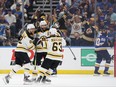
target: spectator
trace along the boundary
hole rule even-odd
[[[15,24],[16,22],[16,18],[14,14],[13,15],[11,9],[9,9],[8,12],[7,16],[6,14],[5,17],[6,21],[8,21],[9,25]]]
[[[5,0],[5,4],[4,2],[6,8],[8,9],[13,5],[14,1],[15,0]]]
[[[17,30],[16,28],[16,33],[20,32],[18,31],[22,28],[21,24],[22,26],[22,20],[21,22],[22,17],[22,13],[20,9],[20,7],[21,5],[17,3],[16,5],[16,9],[13,9],[12,13],[13,11],[13,15],[14,13],[16,17],[16,26]]]
[[[13,15],[11,9],[9,9],[8,12],[9,13],[5,15],[5,19],[8,21],[11,31],[11,36],[13,37],[17,36],[15,35],[16,33],[16,28],[15,24],[16,22],[16,18],[14,14]]]
[[[65,23],[67,30],[67,35],[70,36],[72,26],[71,23],[72,22],[71,19],[67,19]]]
[[[34,12],[31,18],[31,21],[33,24],[34,22],[37,28],[39,25],[40,18],[42,14],[40,9],[38,9],[38,10]]]
[[[9,25],[7,20],[6,20],[4,16],[0,16],[0,24],[3,24],[8,26]]]
[[[31,7],[30,0],[24,0],[24,12],[25,14],[24,15],[26,19],[28,17],[28,13],[30,9],[31,11],[30,5]],[[18,3],[22,6],[20,8],[21,12],[23,12],[22,5],[22,0],[17,0],[17,4]]]
[[[15,13],[16,17],[20,18],[21,20],[22,16],[22,13],[20,7],[21,6],[18,2],[16,5],[16,8],[12,10],[13,9],[11,9],[14,15]]]
[[[66,40],[66,45],[71,45],[71,40],[68,36],[67,32],[63,32],[65,40]]]
[[[65,16],[63,11],[62,10],[59,14],[59,18],[60,18],[58,21],[60,26],[59,29],[63,31],[66,31],[67,30],[65,25],[66,15]]]
[[[4,6],[4,0],[0,0],[0,8]]]
[[[82,32],[84,32],[81,39],[81,46],[94,46],[94,34],[95,30],[94,26],[95,28],[94,23],[94,18],[90,18],[88,22],[82,26],[84,26],[84,31]]]
[[[113,7],[109,8],[109,12],[111,15],[111,19],[110,17],[111,21],[112,21],[116,22],[116,13],[113,12],[113,8],[111,8]]]
[[[77,32],[80,34],[84,33],[82,31],[82,24],[81,20],[78,15],[74,15],[74,17],[72,19],[72,26],[71,31],[70,38],[74,38],[74,33]]]
[[[67,6],[65,7],[69,8],[69,4],[65,1],[67,0],[60,0],[56,8],[56,9],[58,12],[61,11],[61,7],[63,6]]]
[[[3,42],[3,46],[12,46],[12,44],[11,40],[7,39]]]
[[[5,34],[6,28],[6,26],[2,24],[0,26],[0,46],[2,46],[4,41],[5,41],[6,38],[7,40],[6,36],[6,32]]]
[[[106,28],[104,21],[105,20],[101,20],[99,24],[99,29],[102,30]]]
[[[0,8],[0,15],[3,16],[4,15],[3,8]]]
[[[95,13],[95,0],[91,0],[90,5],[89,3],[90,8],[89,6],[89,11],[91,14],[90,15],[94,13]]]
[[[80,46],[81,43],[80,34],[77,32],[74,33],[74,38],[71,38],[71,46]]]
[[[101,4],[98,6],[103,10],[105,10],[105,8],[109,9],[111,7],[111,3],[107,0],[102,0]]]
[[[75,7],[78,8],[80,0],[72,0],[72,4],[74,8]]]
[[[78,15],[81,19],[82,17],[82,10],[81,9],[77,9],[76,11],[76,15]]]
[[[27,12],[25,8],[23,9],[22,8],[22,4],[16,2],[11,6],[11,10],[13,10],[13,14],[16,12],[18,13],[18,16],[20,13],[20,18],[22,18],[22,14],[21,14],[23,11],[24,10],[24,17],[27,18]],[[20,11],[21,12],[18,12],[16,11]]]

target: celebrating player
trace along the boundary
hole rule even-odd
[[[15,59],[16,64],[9,74],[4,77],[4,79],[5,83],[9,83],[10,80],[13,75],[22,67],[24,67],[25,72],[24,73],[24,82],[31,82],[30,78],[29,80],[30,75],[29,77],[30,65],[30,59],[28,55],[29,50],[33,50],[35,47],[35,45],[33,43],[35,28],[36,27],[32,24],[28,24],[27,26],[27,30],[22,33],[24,34],[22,34],[15,50],[15,54],[16,60]]]
[[[43,57],[43,61],[46,57],[47,53],[47,43],[46,39],[48,36],[48,32],[49,28],[47,28],[47,22],[43,20],[44,21],[40,21],[40,27],[37,32],[37,37],[36,38],[40,39],[42,42],[42,44],[35,44],[37,45],[36,48],[37,49],[35,53],[34,61],[33,62],[35,66],[36,64],[36,66],[33,72],[32,71],[33,76],[33,80],[36,80],[37,74],[40,64],[41,66],[41,61]]]
[[[57,67],[62,60],[63,59],[62,56],[63,58],[62,46],[65,46],[66,44],[65,40],[61,37],[55,28],[51,28],[49,31],[50,35],[49,39],[48,37],[47,46],[48,52],[46,57],[41,66],[40,75],[38,79],[36,80],[39,82],[47,83],[45,82],[51,82],[51,80],[50,80],[47,78],[46,78],[49,74],[50,76],[49,70],[50,68],[53,69]]]

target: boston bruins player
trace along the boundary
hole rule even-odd
[[[46,42],[48,35],[49,37],[49,32],[48,34],[49,29],[47,25],[47,22],[45,20],[41,20],[43,21],[40,21],[39,27],[40,26],[37,31],[37,37],[36,38],[41,40],[42,43],[40,44],[36,44],[36,50],[37,48],[34,59],[33,64],[37,66],[35,68],[34,66],[34,71],[31,73],[33,74],[32,77],[33,75],[32,80],[35,81],[38,73],[39,68],[42,62],[42,58],[44,62],[45,57],[46,59],[47,51],[47,40]]]
[[[30,59],[28,55],[29,50],[33,50],[35,47],[35,45],[33,43],[35,28],[36,27],[32,24],[28,24],[27,26],[27,30],[23,32],[21,36],[19,41],[15,50],[15,54],[16,60],[15,59],[16,64],[8,75],[7,74],[4,78],[5,83],[9,83],[10,80],[13,75],[22,67],[24,67],[25,72],[24,73],[24,82],[30,82],[29,78],[30,64]]]
[[[50,76],[49,69],[52,68],[57,68],[57,67],[62,60],[63,58],[62,46],[65,46],[66,44],[65,40],[61,37],[55,28],[52,28],[49,30],[50,36],[48,39],[47,43],[47,47],[48,51],[47,50],[47,55],[41,66],[40,73],[40,75],[38,79],[37,78],[37,82],[41,82],[46,83],[46,82],[50,82],[52,81],[46,78],[49,74]]]

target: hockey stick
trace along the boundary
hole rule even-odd
[[[36,64],[37,52],[37,46],[40,42],[41,40],[40,39],[38,40],[37,41],[35,45],[35,50],[34,63],[34,70],[36,70]],[[36,40],[37,37],[37,33],[35,38]]]
[[[74,53],[69,45],[68,46],[68,47],[74,58],[72,59],[76,60],[77,59]],[[61,30],[57,29],[61,36],[64,37],[65,40],[66,38],[62,32]]]

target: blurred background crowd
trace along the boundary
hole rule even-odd
[[[47,24],[48,29],[50,27],[52,23],[57,22],[57,25],[54,25],[54,27],[58,28],[62,31],[64,36],[67,41],[67,45],[74,46],[94,46],[95,39],[97,35],[100,31],[106,30],[109,38],[112,42],[113,44],[116,28],[116,0],[58,0],[58,1],[57,5],[53,8],[52,9],[51,13],[47,13],[41,10],[41,8],[37,9],[32,15],[30,19],[29,14],[29,12],[32,11],[34,6],[39,0],[0,0],[0,46],[16,46],[17,40],[18,42],[17,35],[18,33],[22,27],[22,23],[23,23],[22,19],[22,15],[24,16],[25,24],[26,22],[30,23],[30,22],[35,24],[36,28],[40,27],[39,26],[39,22],[42,20],[44,20],[46,21],[48,25]],[[46,5],[46,1],[49,5],[51,0],[42,0],[45,2],[43,5],[43,7]],[[24,1],[24,10],[22,7],[22,1]],[[51,1],[55,2],[55,0],[53,0]]]

